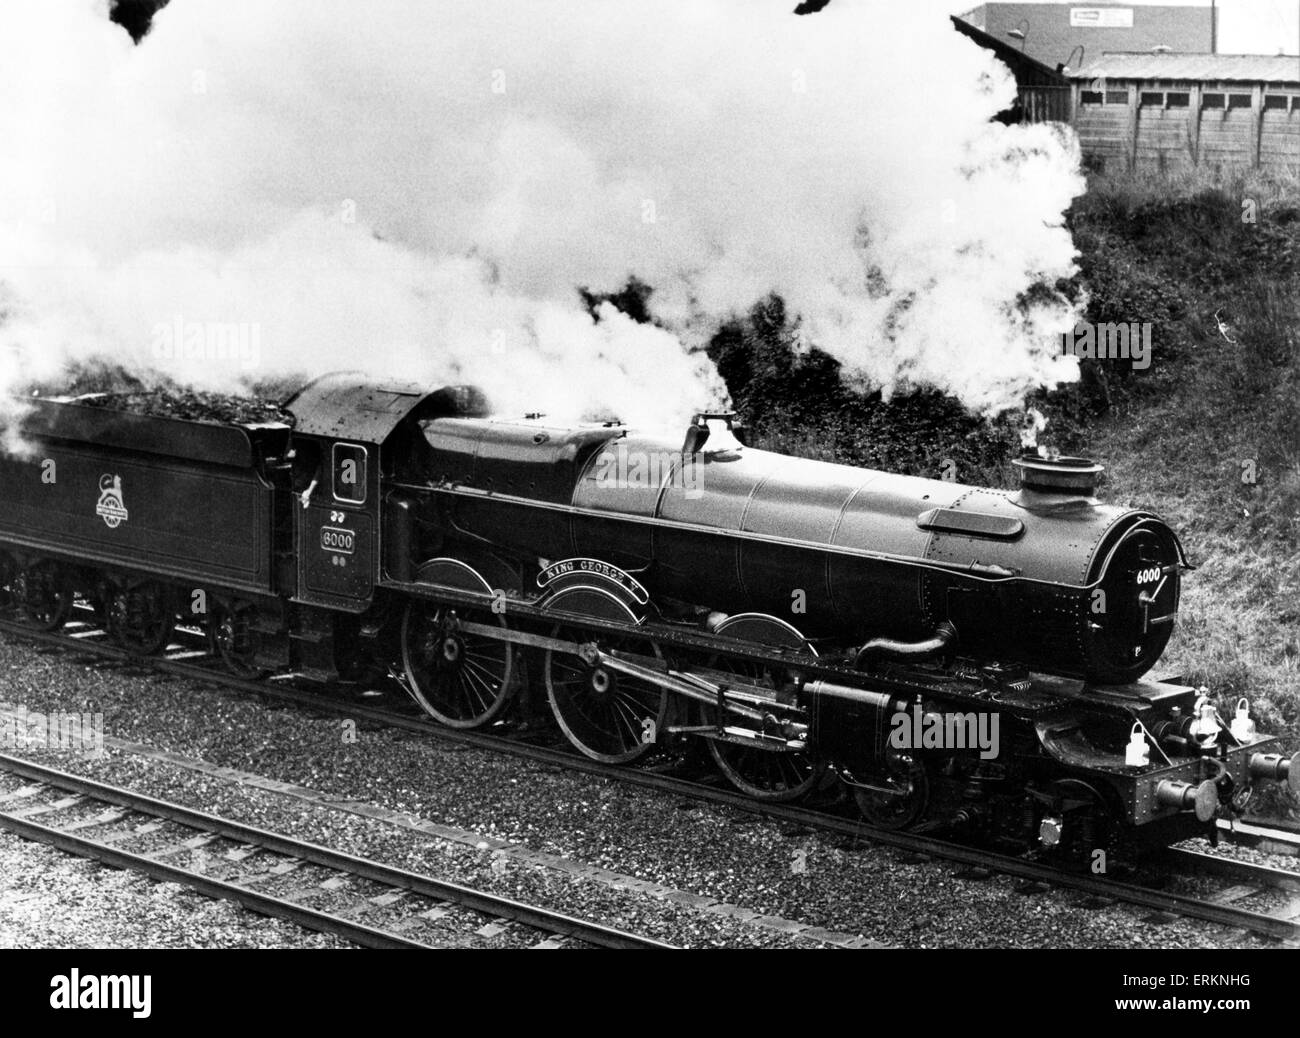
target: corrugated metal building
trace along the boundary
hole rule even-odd
[[[1087,161],[1097,169],[1148,169],[1174,170],[1199,165],[1215,167],[1243,166],[1283,173],[1300,173],[1300,58],[1290,56],[1107,53],[1072,75],[1074,124]]]
[[[1024,53],[1054,69],[1065,63],[1077,71],[1086,61],[1107,52],[1150,51],[1157,46],[1181,53],[1216,51],[1217,10],[1209,0],[1157,0],[1131,0],[1127,3],[1045,2],[987,2],[960,16],[963,20],[1000,41],[1009,42]]]

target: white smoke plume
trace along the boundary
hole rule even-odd
[[[862,382],[887,389],[933,385],[982,410],[1015,405],[1029,388],[1075,377],[1076,362],[1059,354],[1059,337],[1078,317],[1062,299],[1015,305],[1029,285],[1072,274],[1074,249],[1061,214],[1082,187],[1073,140],[1045,127],[1005,127],[988,121],[1015,96],[1007,69],[951,28],[941,1],[835,0],[819,15],[794,17],[794,0],[372,0],[172,0],[138,48],[108,17],[105,0],[0,0],[0,390],[55,375],[66,363],[100,357],[213,389],[276,373],[355,369],[434,384],[475,381],[502,407],[571,416],[612,411],[633,422],[673,421],[726,395],[700,348],[717,325],[774,291],[799,318],[801,338],[832,353]],[[616,292],[632,274],[653,287],[651,307],[662,328],[637,324],[607,304],[593,321],[576,291]]]

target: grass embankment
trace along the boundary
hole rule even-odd
[[[1152,184],[1133,181],[1099,184],[1075,207],[1074,226],[1085,281],[1094,294],[1095,320],[1154,320],[1154,360],[1146,373],[1131,372],[1095,420],[1075,433],[1075,443],[1109,465],[1108,496],[1158,511],[1179,531],[1197,570],[1187,576],[1179,623],[1165,661],[1192,683],[1206,685],[1219,697],[1221,709],[1248,697],[1262,730],[1285,734],[1294,750],[1300,730],[1300,206],[1300,186],[1240,181],[1216,187]]]
[[[1178,530],[1197,569],[1186,577],[1179,624],[1162,666],[1212,690],[1226,716],[1238,697],[1248,696],[1261,730],[1283,734],[1293,750],[1300,741],[1300,184],[1249,180],[1095,179],[1068,217],[1080,254],[1080,274],[1061,290],[1088,293],[1087,319],[1093,322],[1153,322],[1151,366],[1136,371],[1127,360],[1084,360],[1080,383],[1038,395],[1033,403],[1050,418],[1042,441],[1070,453],[1087,453],[1107,466],[1101,493],[1108,500],[1153,509]],[[774,301],[719,336],[710,347],[760,445],[796,454],[932,476],[951,458],[962,482],[1012,486],[1008,461],[1020,444],[1013,415],[989,422],[967,414],[951,400],[929,393],[883,402],[843,387],[834,361],[816,352],[796,358],[779,302]],[[1260,807],[1283,808],[1270,794]]]

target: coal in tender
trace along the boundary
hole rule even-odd
[[[249,383],[237,392],[224,393],[199,389],[176,381],[157,372],[139,373],[103,358],[70,364],[56,379],[35,381],[23,390],[36,396],[75,400],[78,404],[131,412],[137,414],[219,424],[262,424],[270,422],[293,424],[293,418],[279,404],[303,386],[307,376],[295,375],[260,379]]]
[[[139,389],[141,390],[99,392],[74,398],[79,404],[154,416],[217,424],[244,425],[274,423],[293,424],[294,418],[276,402],[264,399],[188,389]]]

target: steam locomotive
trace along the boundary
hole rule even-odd
[[[0,606],[43,629],[64,625],[80,597],[117,642],[143,655],[162,650],[179,619],[206,624],[216,653],[240,675],[281,672],[329,682],[388,665],[423,710],[448,727],[482,728],[546,709],[578,752],[603,762],[630,763],[664,745],[705,748],[729,783],[753,797],[785,801],[837,786],[851,793],[868,821],[884,828],[956,824],[984,839],[1070,854],[1130,838],[1167,842],[1212,829],[1216,817],[1239,814],[1262,779],[1300,787],[1300,768],[1255,731],[1245,703],[1229,724],[1205,689],[1146,678],[1172,634],[1186,559],[1175,533],[1154,513],[1102,505],[1093,495],[1100,467],[1080,458],[1020,457],[1021,487],[1012,493],[786,457],[748,447],[733,414],[697,414],[681,439],[640,434],[615,422],[560,427],[539,416],[495,418],[475,388],[377,384],[340,373],[312,381],[284,404],[293,422],[209,423],[132,414],[66,398],[34,399],[23,429],[34,449],[0,461],[8,505],[0,515]]]

